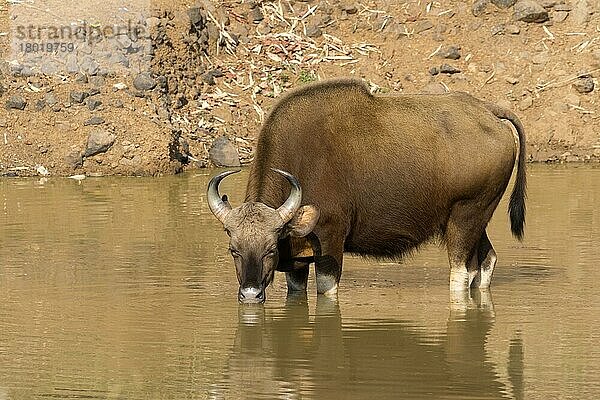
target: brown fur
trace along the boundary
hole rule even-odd
[[[525,206],[524,130],[515,114],[496,106],[483,102],[467,94],[374,96],[361,80],[339,79],[304,86],[284,96],[271,111],[260,133],[256,155],[247,187],[246,202],[260,202],[272,207],[279,207],[289,195],[289,183],[270,168],[279,168],[296,176],[303,187],[303,204],[313,204],[320,212],[320,219],[314,231],[319,240],[322,254],[332,256],[341,265],[343,251],[370,256],[396,259],[434,237],[439,236],[447,243],[451,262],[454,257],[464,263],[476,252],[486,226],[509,181],[517,154],[511,129],[499,119],[509,119],[516,127],[520,141],[517,178],[510,205],[513,234],[522,237]]]

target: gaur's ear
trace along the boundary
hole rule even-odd
[[[299,208],[294,215],[291,220],[287,224],[287,230],[290,235],[294,237],[303,237],[309,234],[314,228],[318,221],[320,213],[317,208],[311,205],[306,205]]]

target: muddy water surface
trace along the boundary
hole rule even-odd
[[[557,168],[532,165],[529,174],[529,212],[524,243],[511,239],[505,203],[501,204],[488,231],[500,258],[490,293],[473,292],[470,298],[455,299],[451,307],[447,286],[448,272],[445,252],[433,245],[400,264],[346,258],[338,303],[316,296],[312,276],[307,298],[286,298],[284,277],[278,274],[264,307],[239,306],[236,299],[237,285],[224,232],[207,208],[204,194],[209,172],[154,179],[138,178],[89,178],[80,183],[65,179],[34,180],[0,179],[0,400],[49,398],[152,399],[305,399],[435,399],[600,399],[600,169],[587,167]],[[221,185],[234,203],[242,199],[246,175],[239,174]]]

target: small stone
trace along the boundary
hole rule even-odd
[[[439,74],[440,72],[439,68],[436,66],[429,68],[429,74],[433,76],[435,76]]]
[[[552,14],[552,20],[555,22],[562,22],[566,20],[569,14],[568,12],[564,11],[557,11]]]
[[[132,41],[128,34],[124,34],[122,35],[118,35],[115,39],[115,41],[120,49],[127,49],[132,46]]]
[[[127,68],[130,65],[129,60],[126,55],[122,54],[124,53],[117,52],[110,57],[109,62],[112,64],[117,65],[121,65]]]
[[[85,157],[89,157],[101,153],[106,152],[113,144],[116,138],[117,137],[113,134],[103,130],[98,129],[90,132],[87,143],[86,149],[84,155]]]
[[[520,101],[518,107],[519,110],[522,111],[529,109],[533,104],[533,98],[529,96],[526,97]]]
[[[594,82],[592,77],[590,76],[585,76],[577,79],[573,84],[573,86],[577,91],[578,92],[583,94],[592,92],[594,89]]]
[[[518,79],[514,77],[508,76],[510,77],[506,77],[506,81],[511,84],[513,85],[517,85],[515,84],[519,83],[519,79]]]
[[[151,73],[147,72],[142,72],[136,76],[133,82],[134,87],[139,90],[144,91],[152,90],[157,84],[156,80],[152,77]]]
[[[547,21],[549,19],[547,10],[543,8],[540,4],[535,1],[531,0],[519,0],[514,6],[514,19],[525,22],[535,22],[539,23]]]
[[[94,98],[88,98],[86,102],[87,105],[89,110],[92,111],[96,110],[102,103],[102,101]]]
[[[93,86],[97,88],[104,86],[105,82],[105,78],[101,76],[90,76],[88,79],[89,83]]]
[[[223,76],[223,74],[221,70],[216,69],[208,72],[202,75],[202,81],[203,81],[211,86],[216,84],[215,77],[219,77]]]
[[[178,96],[173,106],[175,109],[179,109],[183,107],[188,104],[188,101],[185,96]]]
[[[572,94],[567,94],[564,98],[564,102],[569,106],[573,106],[578,107],[581,105],[581,101],[580,97],[575,94],[571,93]]]
[[[114,90],[123,90],[127,88],[127,85],[121,82],[119,82],[113,85]]]
[[[422,20],[417,22],[414,26],[414,34],[418,34],[433,28],[435,26],[434,25],[431,21],[427,20]]]
[[[461,73],[461,70],[451,65],[447,64],[442,64],[440,67],[440,73],[451,74]]]
[[[49,92],[44,96],[44,100],[46,104],[50,107],[56,106],[55,105],[59,102],[53,92]]]
[[[36,101],[35,105],[35,109],[36,111],[40,111],[44,109],[46,105],[46,102],[43,100],[45,99],[40,99]]]
[[[473,4],[472,8],[472,12],[474,16],[478,17],[484,13],[487,7],[487,6],[490,2],[490,0],[476,0]]]
[[[73,54],[69,54],[66,58],[65,65],[66,71],[71,74],[79,72],[79,66],[77,62],[77,57]]]
[[[83,101],[90,95],[86,92],[72,91],[70,94],[70,99],[71,101],[79,104],[84,102]]]
[[[236,167],[241,165],[238,152],[234,145],[229,141],[227,137],[221,136],[213,142],[209,151],[209,155],[210,159],[214,164],[218,166],[229,167]]]
[[[571,12],[571,18],[570,18],[573,22],[575,26],[585,26],[589,22],[591,17],[590,15],[592,11],[589,2],[586,0],[579,0],[575,2],[575,3]]]
[[[341,10],[345,12],[350,15],[355,14],[358,12],[358,9],[356,5],[354,4],[347,4],[341,6]]]
[[[97,74],[99,70],[99,66],[98,62],[88,55],[87,55],[83,57],[80,63],[80,70],[89,75],[92,76]]]
[[[81,73],[77,73],[75,77],[75,82],[80,83],[87,83],[88,81],[88,76],[85,74]]]
[[[438,54],[438,56],[447,59],[457,60],[461,57],[460,50],[460,46],[450,46],[446,48],[441,50]]]
[[[322,31],[320,27],[318,25],[312,24],[306,27],[306,36],[313,38],[316,38],[321,36],[322,35]]]
[[[99,116],[94,116],[84,122],[84,126],[97,125],[105,124],[103,123],[105,122],[104,118],[103,118]]]
[[[24,97],[23,97],[19,95],[13,95],[9,97],[9,98],[6,102],[6,108],[9,109],[13,109],[24,110],[26,106],[27,102]]]
[[[520,29],[517,25],[513,24],[507,24],[505,28],[505,32],[509,34],[516,35],[520,34]]]
[[[428,84],[420,90],[420,93],[427,94],[440,94],[447,93],[448,91],[445,86],[440,83],[434,82]]]
[[[500,25],[496,25],[491,28],[491,32],[492,36],[504,34],[506,27],[504,24],[498,24]]]
[[[543,65],[547,64],[550,58],[549,53],[544,51],[544,52],[539,53],[534,55],[531,60],[533,64],[539,65]]]
[[[113,107],[118,108],[123,108],[124,106],[123,101],[119,99],[115,99],[113,102]]]
[[[506,9],[512,6],[516,3],[516,0],[491,0],[491,3],[500,8]]]
[[[264,15],[262,12],[261,8],[257,6],[258,7],[254,7],[251,12],[251,18],[253,22],[257,24],[264,20]]]
[[[66,155],[63,160],[70,166],[74,169],[75,169],[79,168],[83,166],[83,155],[80,151],[76,150],[74,150]]]

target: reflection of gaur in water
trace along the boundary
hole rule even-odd
[[[441,238],[447,247],[450,267],[450,289],[457,292],[489,287],[497,256],[486,233],[486,227],[507,187],[516,162],[518,167],[509,207],[512,233],[522,238],[525,215],[525,140],[523,125],[512,112],[463,93],[439,95],[373,95],[366,84],[358,80],[342,79],[306,85],[283,97],[274,107],[261,130],[243,204],[234,208],[218,191],[219,181],[236,171],[224,171],[209,182],[207,200],[211,210],[222,223],[230,238],[229,245],[240,285],[238,295],[240,302],[252,303],[265,301],[265,289],[272,280],[275,270],[286,271],[288,291],[306,291],[309,262],[315,262],[317,292],[335,296],[341,275],[344,252],[380,258],[397,259],[432,239]],[[510,121],[516,130],[518,145],[511,129],[502,119]]]
[[[409,321],[385,320],[360,321],[352,324],[343,323],[338,303],[323,296],[318,297],[315,317],[310,316],[306,297],[289,298],[283,311],[240,306],[239,326],[222,381],[211,387],[211,398],[278,398],[293,399],[307,397],[319,399],[434,398],[456,398],[499,399],[513,397],[517,399],[523,398],[522,382],[522,341],[518,352],[511,346],[508,351],[508,380],[513,387],[509,389],[496,373],[497,366],[489,360],[486,350],[486,341],[494,322],[494,314],[488,292],[467,307],[450,311],[445,334],[429,333]]]

